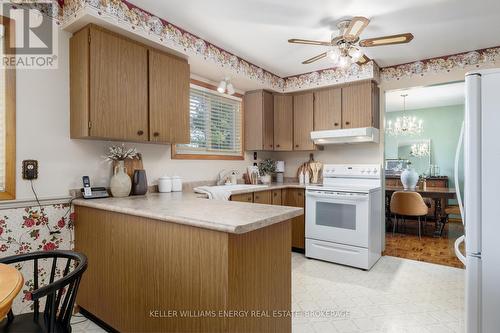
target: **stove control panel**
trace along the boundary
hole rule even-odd
[[[323,168],[323,177],[326,178],[380,178],[380,166],[375,164],[355,164],[351,165],[341,164],[325,164]]]

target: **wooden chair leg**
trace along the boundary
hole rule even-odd
[[[397,215],[394,215],[393,226],[393,231],[392,233],[394,237],[395,234],[396,226],[398,219]]]
[[[419,239],[421,239],[421,217],[418,217],[418,226],[419,230],[418,228],[419,234]]]

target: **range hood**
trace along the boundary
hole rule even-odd
[[[364,128],[355,128],[345,129],[331,130],[315,131],[311,132],[311,138],[315,144],[319,145],[334,144],[357,143],[368,142],[379,143],[379,129],[372,127],[366,127]]]

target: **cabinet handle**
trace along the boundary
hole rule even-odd
[[[298,196],[302,196],[302,193],[300,192],[299,191]]]
[[[275,146],[279,148],[281,146],[278,144]]]
[[[340,124],[336,122],[335,121],[334,126],[338,126]]]
[[[349,123],[347,120],[346,125],[350,125],[350,121]]]
[[[277,195],[277,193],[274,193],[275,198]]]
[[[300,146],[297,144],[294,146],[297,148]]]
[[[154,132],[153,135],[154,137],[158,137],[159,136],[159,132]]]
[[[144,133],[144,131],[142,130],[138,130],[137,133],[137,135],[142,136]]]
[[[274,147],[272,146],[274,145],[269,145],[270,148]]]

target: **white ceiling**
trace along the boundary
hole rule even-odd
[[[423,59],[500,45],[500,1],[494,0],[316,0],[172,0],[165,1],[150,0],[128,0],[132,3],[198,36],[263,68],[283,77],[330,67],[328,60],[324,59],[310,65],[302,65],[301,61],[325,51],[326,47],[320,46],[292,45],[287,43],[288,38],[297,38],[329,40],[334,23],[340,19],[360,15],[370,18],[371,22],[361,37],[366,38],[410,32],[415,35],[415,39],[408,45],[385,46],[366,49],[367,55],[375,60],[382,67]]]
[[[465,82],[458,82],[447,84],[423,87],[418,87],[402,90],[396,90],[390,91],[385,93],[386,111],[389,112],[399,111],[403,110],[403,99],[402,94],[407,94],[406,101],[406,110],[413,110],[439,107],[463,104],[465,103]]]

